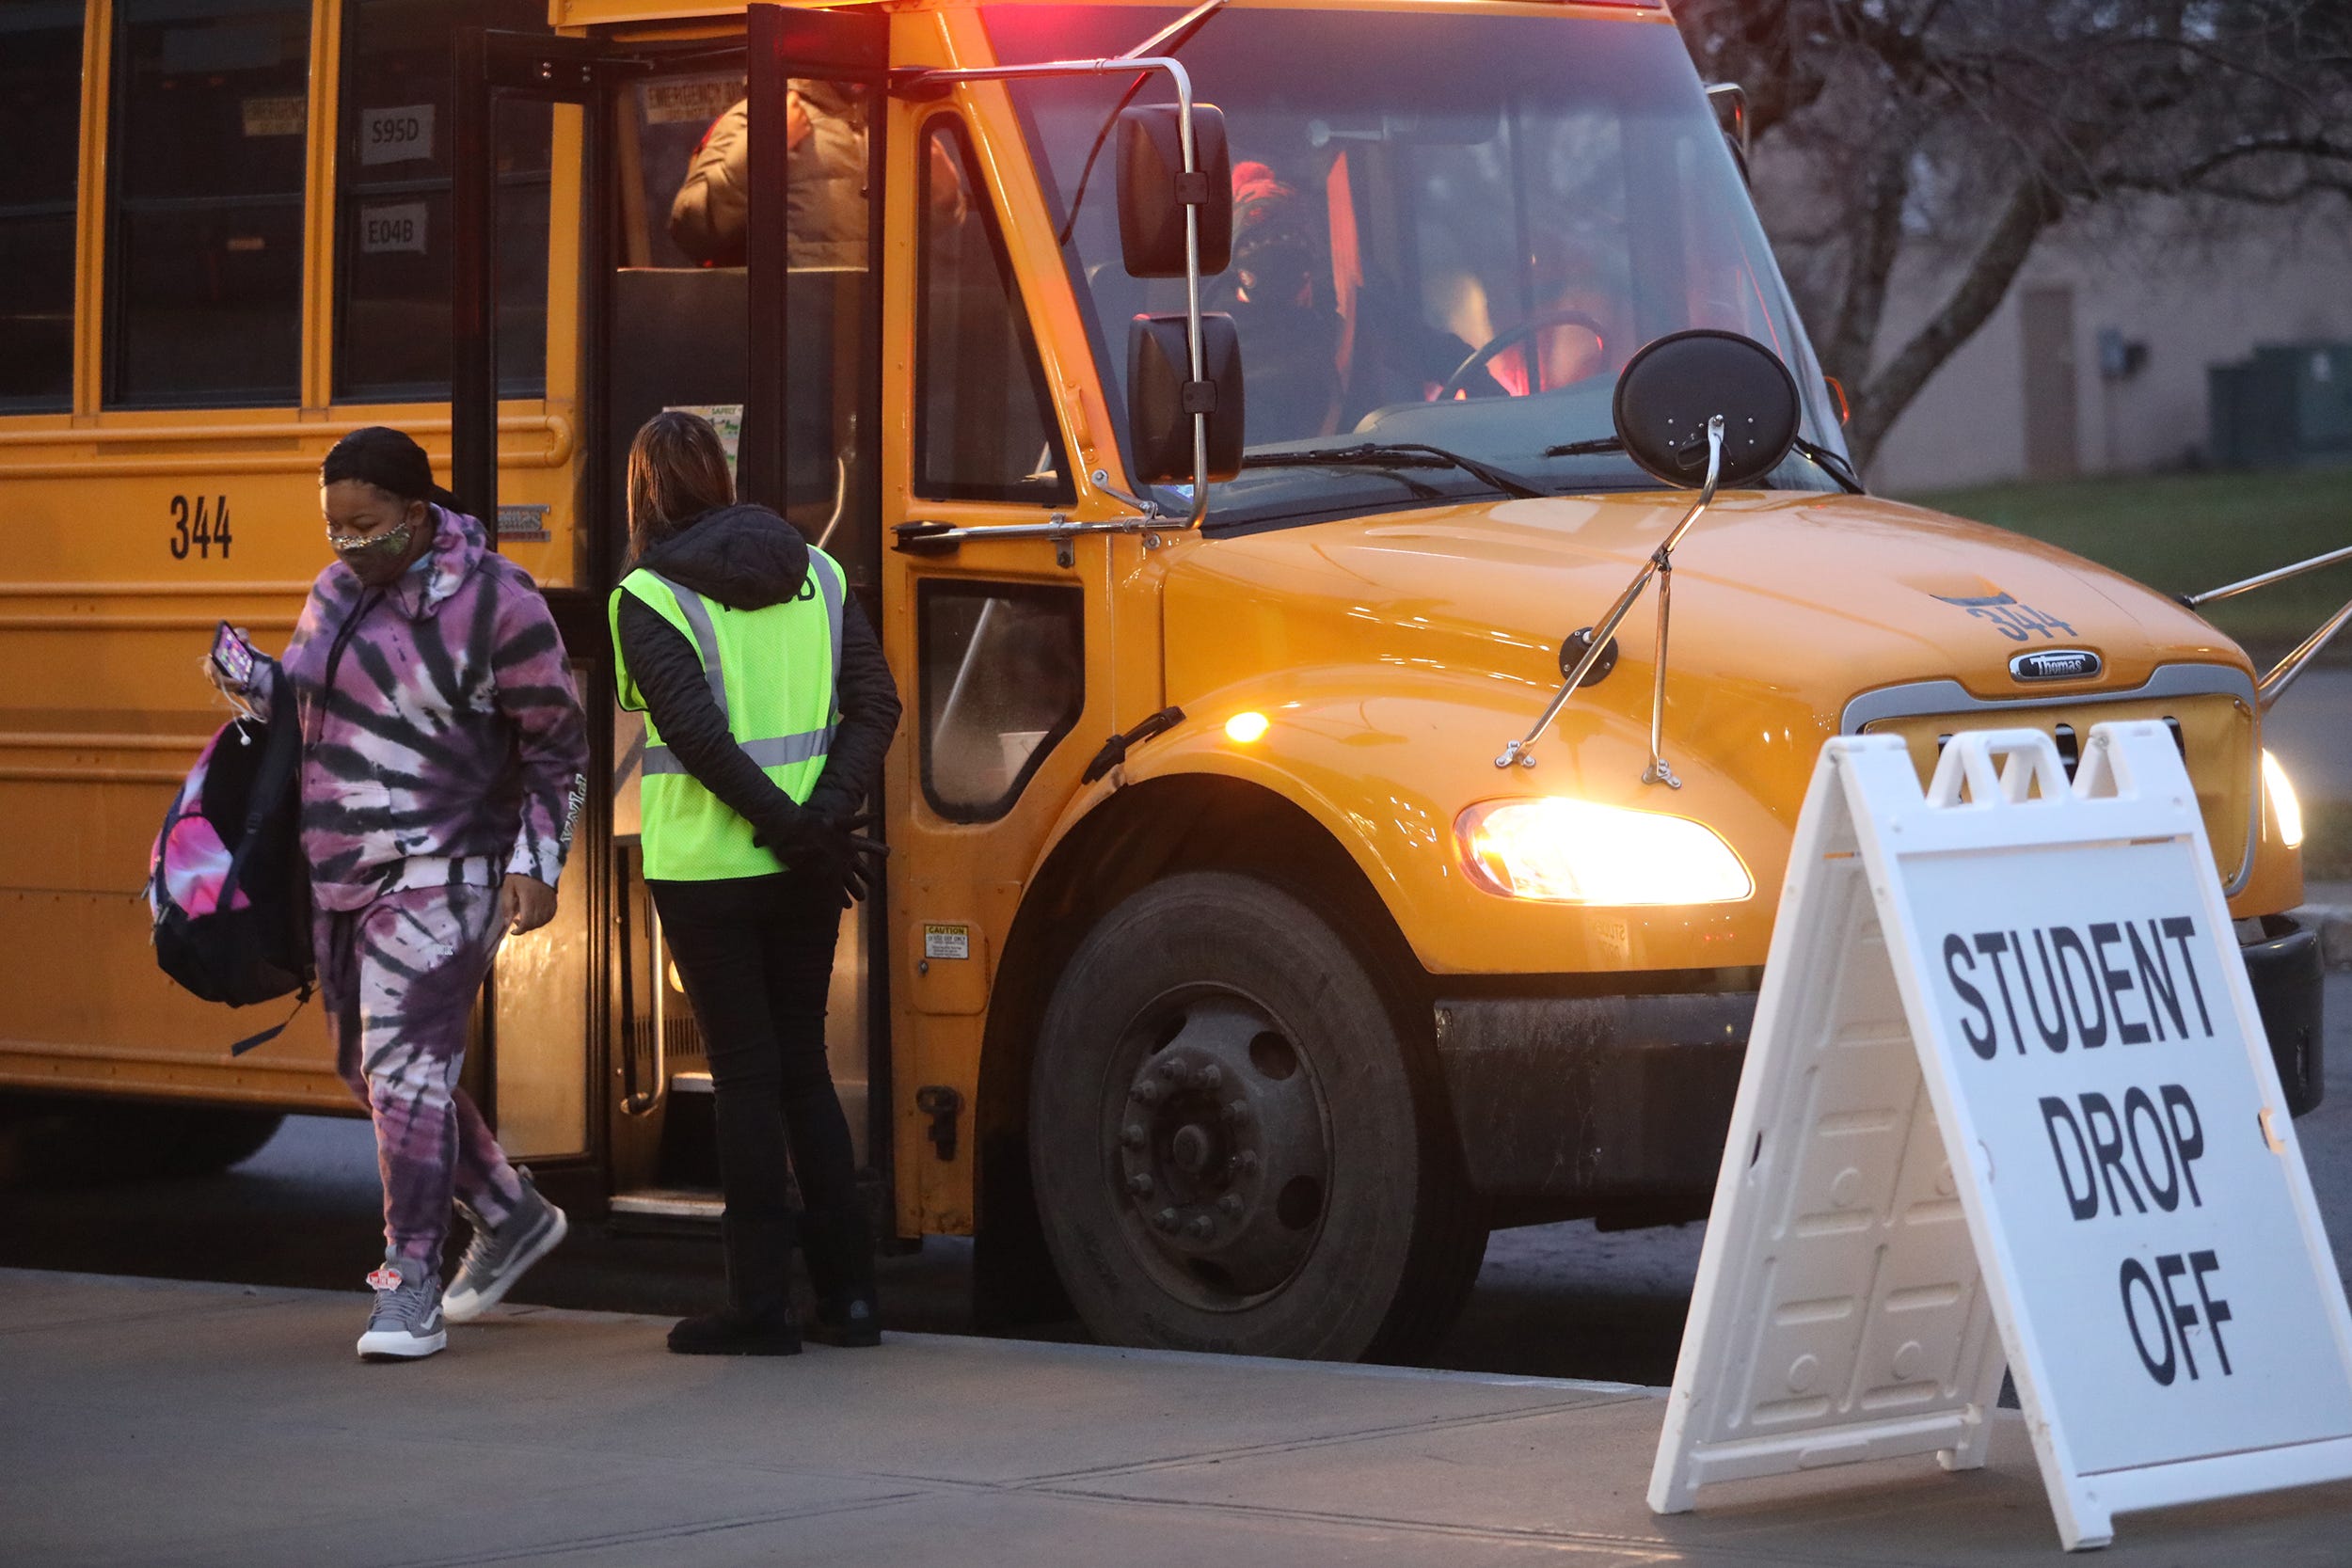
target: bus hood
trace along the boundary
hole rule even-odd
[[[1871,497],[1751,493],[1720,499],[1675,553],[1669,706],[1704,700],[1710,679],[1796,700],[1833,734],[1846,702],[1865,689],[1931,679],[1954,679],[1979,699],[2068,698],[2140,687],[2159,663],[2197,662],[2246,667],[2245,655],[2201,618],[2141,585],[2071,554],[1998,529]],[[1339,663],[1396,666],[1528,686],[1531,721],[1560,677],[1556,653],[1565,636],[1597,622],[1689,504],[1686,498],[1651,493],[1466,505],[1196,540],[1171,563],[1167,600],[1169,700],[1181,704],[1250,672]],[[1657,599],[1655,585],[1621,627],[1619,670],[1589,696],[1646,714]],[[2026,679],[2011,666],[2019,654],[2088,649],[2101,665],[2090,678]]]
[[[1217,537],[1184,536],[1150,558],[1164,577],[1165,701],[1184,710],[1184,725],[1130,759],[1137,778],[1188,769],[1235,775],[1300,803],[1352,853],[1430,972],[1646,970],[1760,964],[1796,819],[1825,740],[1850,728],[1900,737],[1925,780],[1957,727],[2031,727],[2052,736],[2062,759],[2103,720],[2164,720],[2183,742],[2218,872],[2248,911],[2284,908],[2300,895],[2293,855],[2274,849],[2254,871],[2258,741],[2251,671],[2243,654],[2201,619],[2154,593],[2076,557],[1991,528],[1865,497],[1744,493],[1720,500],[1677,550],[1661,745],[1679,787],[1647,784],[1658,594],[1655,584],[1622,625],[1615,669],[1568,701],[1526,769],[1496,766],[1507,743],[1525,736],[1560,685],[1562,639],[1600,620],[1689,502],[1660,493],[1463,505]],[[1453,832],[1475,803],[1534,795],[1704,822],[1752,873],[1754,897],[1614,911],[1498,898],[1457,874]],[[2069,650],[2098,656],[2099,671],[2060,679],[2020,679],[2018,656]]]

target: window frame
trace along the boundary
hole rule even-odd
[[[909,454],[910,492],[918,499],[1029,504],[1043,507],[1074,505],[1076,492],[1070,454],[1040,350],[1037,330],[968,128],[960,114],[944,110],[925,118],[914,129],[916,229],[912,284],[914,298],[913,409]],[[974,481],[934,482],[925,471],[930,438],[927,356],[931,314],[930,266],[933,215],[931,140],[942,131],[950,142],[1005,289],[1011,313],[1019,325],[1038,405],[1037,414],[1057,462],[1058,483],[1050,492],[1038,487]]]
[[[944,820],[965,825],[994,822],[1009,815],[1042,765],[1078,726],[1087,707],[1085,590],[1078,584],[952,577],[924,577],[916,582],[914,626],[916,677],[916,722],[921,789],[928,807]],[[1047,731],[1000,798],[973,805],[943,800],[934,782],[933,680],[928,619],[934,605],[949,599],[1025,601],[1071,610],[1075,638],[1076,672],[1070,703],[1062,716]]]
[[[80,62],[87,58],[91,21],[86,8],[79,18],[54,30],[72,34],[76,70],[72,84],[74,108],[72,135],[63,150],[68,165],[67,193],[64,198],[0,205],[0,225],[30,224],[60,218],[66,220],[70,276],[66,304],[68,324],[64,386],[59,392],[44,395],[0,395],[0,416],[72,413],[74,409],[80,344],[79,274],[84,264],[81,241],[84,150],[82,130],[87,97],[79,72]]]
[[[327,307],[330,337],[326,374],[329,403],[356,406],[447,402],[450,383],[446,374],[439,381],[361,380],[345,372],[355,336],[349,327],[360,213],[368,203],[410,199],[429,205],[437,195],[453,203],[455,173],[404,179],[376,178],[376,189],[360,193],[367,181],[353,144],[360,105],[355,81],[358,11],[369,0],[330,0],[336,8],[337,40],[333,188],[327,194],[332,242]],[[553,235],[554,161],[550,125],[549,162],[543,170],[496,175],[491,242],[496,246],[501,239],[502,210],[510,192],[536,188],[545,194],[547,233]],[[541,356],[535,375],[499,375],[498,395],[501,401],[537,401],[548,396],[550,331],[543,321]],[[541,317],[548,317],[554,293],[551,255],[545,246],[535,263],[548,274],[539,290]],[[453,138],[456,87],[453,55],[447,104],[449,123],[441,133]],[[507,356],[506,337],[501,333],[499,356]],[[491,127],[493,149],[497,144],[497,125]]]
[[[106,122],[103,146],[103,259],[101,281],[98,409],[105,411],[298,407],[303,404],[310,330],[310,293],[312,213],[310,200],[320,88],[314,75],[320,17],[314,5],[301,7],[305,38],[303,175],[294,191],[225,198],[175,197],[135,198],[167,211],[232,210],[294,210],[300,237],[296,283],[292,305],[294,344],[288,381],[264,388],[177,388],[159,394],[135,395],[123,391],[132,335],[126,318],[129,309],[129,210],[122,194],[131,156],[126,156],[132,98],[129,76],[134,57],[126,42],[135,20],[128,6],[115,4],[106,8]]]

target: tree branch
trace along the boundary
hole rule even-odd
[[[2005,207],[1952,292],[1925,325],[1867,381],[1846,436],[1858,466],[1867,463],[1892,425],[1950,355],[1980,328],[2001,303],[2041,233],[2058,212],[2047,187],[2030,171],[2017,182]]]

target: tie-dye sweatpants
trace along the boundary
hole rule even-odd
[[[336,1049],[339,1072],[371,1112],[376,1133],[389,1256],[427,1259],[437,1269],[455,1198],[491,1226],[501,1222],[520,1195],[519,1180],[470,1099],[457,1086],[472,1008],[500,936],[498,888],[438,886],[386,894],[356,911],[318,911],[313,932],[321,997]]]

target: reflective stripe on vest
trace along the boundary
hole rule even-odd
[[[623,708],[643,709],[643,701],[619,650],[618,619],[622,594],[632,594],[659,613],[695,646],[712,699],[739,747],[795,801],[805,800],[822,771],[838,719],[837,678],[846,580],[838,564],[814,547],[809,552],[809,582],[798,598],[756,610],[732,610],[661,575],[641,568],[627,578],[611,601],[620,699]],[[754,841],[754,828],[692,777],[660,738],[649,716],[643,755],[644,875],[659,880],[700,880],[774,873],[782,861]],[[825,628],[819,633],[814,613],[821,604]]]

